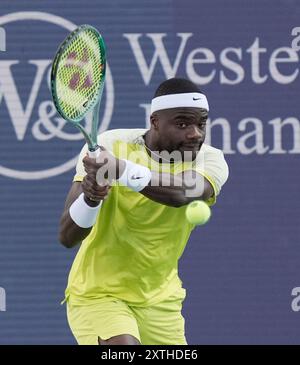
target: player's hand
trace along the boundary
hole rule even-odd
[[[109,164],[108,158],[113,155],[108,156],[108,152],[109,151],[104,151],[100,153],[101,157],[97,159],[91,158],[87,155],[84,157],[83,162],[84,167],[87,174],[84,179],[82,183],[82,188],[86,198],[90,200],[98,203],[102,200],[104,200],[107,198],[109,191],[111,187],[108,180],[103,177],[101,178],[104,172],[108,170]]]
[[[112,181],[116,180],[118,177],[120,161],[108,151],[101,146],[101,151],[97,159],[90,158],[87,154],[83,159],[83,163],[86,173],[96,177],[98,184],[102,186],[107,184],[111,185]]]
[[[91,206],[95,206],[98,205],[101,200],[105,200],[107,197],[111,188],[111,186],[109,185],[99,186],[96,180],[96,177],[91,175],[92,174],[87,174],[84,178],[81,185],[84,193],[86,203]]]

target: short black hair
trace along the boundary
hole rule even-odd
[[[186,93],[193,92],[201,93],[200,89],[191,81],[187,79],[181,78],[170,78],[159,85],[155,93],[154,97],[155,97],[172,94]]]

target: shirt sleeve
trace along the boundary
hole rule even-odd
[[[225,160],[223,152],[221,150],[211,147],[211,148],[203,152],[202,156],[203,157],[196,162],[195,171],[196,171],[203,176],[209,181],[212,186],[214,191],[214,195],[206,201],[210,205],[215,204],[217,195],[219,195],[223,185],[224,185],[228,178],[229,174],[229,169],[226,161]]]

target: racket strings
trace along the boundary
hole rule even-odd
[[[60,62],[57,73],[57,86],[59,102],[63,111],[67,117],[73,120],[80,120],[91,107],[97,102],[99,90],[99,86],[103,80],[103,62],[98,37],[92,30],[88,29],[78,34],[68,45],[61,56]]]

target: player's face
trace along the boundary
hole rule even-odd
[[[167,150],[168,152],[179,151],[182,157],[183,158],[187,159],[187,156],[192,156],[192,160],[195,158],[205,139],[206,129],[207,111],[199,108],[174,108],[157,112],[157,123],[159,130],[159,144],[161,150]]]

